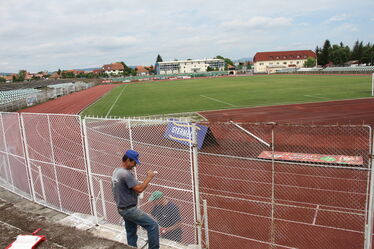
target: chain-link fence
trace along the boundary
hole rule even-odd
[[[151,214],[156,219],[160,226],[161,238],[161,243],[173,245],[176,241],[182,245],[196,244],[195,207],[192,168],[192,153],[191,146],[176,143],[164,136],[168,125],[167,121],[137,120],[121,120],[85,118],[84,122],[85,126],[91,178],[97,215],[114,224],[121,224],[122,221],[111,193],[111,177],[115,168],[121,167],[121,162],[125,147],[140,152],[141,165],[136,166],[135,175],[140,182],[146,178],[147,171],[152,170],[158,172],[144,193],[140,196],[138,206],[144,211]],[[164,233],[163,229],[178,225],[174,231]],[[152,201],[151,195],[161,197]],[[145,239],[143,232],[140,237]]]
[[[148,169],[159,172],[144,193],[139,196],[138,208],[153,215],[160,225],[161,243],[177,248],[186,248],[190,245],[198,245],[208,248],[324,248],[328,249],[371,248],[373,196],[372,165],[372,129],[367,126],[315,126],[237,123],[205,123],[193,124],[179,121],[155,120],[81,118],[74,115],[0,113],[0,185],[29,199],[67,213],[75,212],[93,215],[97,223],[123,231],[122,220],[112,197],[111,178],[114,169],[120,167],[124,151],[128,149],[138,150],[142,164],[136,167],[134,174],[140,182],[145,179]],[[174,233],[163,232],[172,226],[178,229]],[[139,231],[139,238],[146,239],[145,231]]]
[[[29,179],[29,175],[23,143],[22,130],[18,113],[0,113],[0,185],[28,199],[32,200],[32,192]]]
[[[210,242],[212,248],[356,248],[365,248],[363,243],[371,237],[367,233],[369,198],[370,177],[372,172],[370,159],[372,142],[371,128],[367,126],[308,126],[261,124],[237,124],[232,122],[221,124],[205,123],[213,131],[215,143],[205,147],[199,152],[200,182],[201,195],[208,203]]]
[[[22,113],[22,121],[24,133],[25,146],[28,160],[32,186],[34,190],[34,197],[35,201],[52,207],[64,212],[76,212],[88,214],[92,214],[91,210],[89,188],[84,148],[80,117],[76,115],[59,115]]]

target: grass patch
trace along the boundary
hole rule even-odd
[[[138,116],[199,111],[221,109],[229,109],[246,107],[301,103],[360,98],[371,96],[371,76],[293,75],[267,75],[265,76],[256,76],[200,79],[143,83],[118,86],[94,104],[82,112],[82,115],[115,116]],[[126,88],[111,110],[111,108],[124,86]]]

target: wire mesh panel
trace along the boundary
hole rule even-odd
[[[91,209],[87,171],[86,166],[80,117],[75,115],[64,115],[36,114],[22,113],[22,118],[24,130],[26,146],[32,178],[32,182],[35,193],[35,197],[36,201],[60,210],[64,212],[76,212],[90,214],[92,213]]]
[[[363,248],[364,244],[368,202],[368,189],[370,181],[371,168],[369,164],[369,159],[371,144],[371,131],[369,126],[295,126],[279,125],[274,127],[274,152],[273,157],[275,161],[274,172],[274,213],[272,237],[273,242],[297,248]]]
[[[210,128],[212,134],[206,138],[205,145],[199,151],[200,188],[202,198],[207,199],[208,209],[210,245],[213,248],[346,248],[363,248],[365,227],[367,220],[367,214],[371,168],[369,164],[371,137],[370,127],[360,126],[283,126],[272,124],[238,124],[232,123],[202,123]]]
[[[19,113],[1,113],[0,116],[0,184],[8,189],[29,199],[33,198],[28,179],[28,172],[22,139],[22,134],[19,117]]]
[[[172,244],[177,247],[179,245],[196,244],[196,231],[195,224],[193,180],[191,168],[191,153],[190,146],[170,139],[165,134],[168,128],[168,123],[164,121],[156,121],[148,120],[144,121],[134,120],[100,119],[85,118],[85,122],[89,157],[96,206],[98,216],[106,218],[110,223],[121,224],[122,220],[113,199],[111,185],[111,177],[115,168],[121,167],[123,153],[130,148],[139,152],[141,164],[135,168],[134,173],[140,182],[146,178],[147,171],[152,170],[158,172],[144,193],[139,196],[138,207],[153,216],[160,225],[161,244]],[[144,233],[140,232],[140,237],[144,237]],[[169,232],[172,226],[175,231]]]
[[[205,136],[204,143],[199,152],[199,172],[201,197],[207,200],[208,208],[210,247],[215,248],[272,248],[289,248],[271,242],[271,209],[272,185],[271,162],[256,158],[262,151],[270,149],[272,140],[271,126],[260,124],[208,123],[201,124],[210,128],[211,134]]]

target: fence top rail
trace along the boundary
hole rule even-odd
[[[91,119],[89,120],[104,121],[110,121],[114,120],[119,121],[123,121],[146,122],[174,122],[187,122],[183,120],[175,120],[175,118],[174,117],[172,121],[171,119],[173,118],[156,119],[138,118],[134,117],[130,118],[123,117],[125,118],[115,117],[99,117],[89,116],[85,116],[81,118],[86,120]]]
[[[316,128],[367,128],[371,129],[373,127],[369,124],[361,124],[357,125],[349,124],[297,124],[287,123],[265,122],[243,122],[225,121],[221,122],[217,121],[199,121],[197,122],[192,122],[190,123],[195,123],[203,125],[230,125],[234,124],[241,125],[264,126],[269,126],[290,127],[295,127]]]
[[[78,117],[80,116],[76,114],[72,114],[56,113],[40,113],[24,112],[20,111],[19,113],[22,115],[37,115],[41,116],[39,115],[50,116],[73,116]]]
[[[287,123],[265,122],[241,122],[225,121],[221,122],[213,121],[189,121],[182,118],[157,118],[131,117],[107,117],[85,116],[81,116],[77,114],[50,113],[44,113],[22,112],[13,112],[1,111],[0,114],[10,114],[33,115],[56,116],[61,116],[78,117],[82,119],[104,121],[110,121],[115,120],[119,121],[142,122],[161,122],[163,123],[172,122],[191,123],[205,125],[230,125],[234,124],[241,125],[264,126],[292,127],[318,128],[366,128],[372,130],[372,125],[366,124],[355,125],[353,124],[297,124]]]

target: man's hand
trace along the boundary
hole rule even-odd
[[[147,177],[151,178],[151,179],[155,176],[155,172],[153,170],[149,170],[147,173]]]
[[[142,193],[146,188],[148,185],[148,184],[153,178],[157,172],[158,171],[154,171],[150,170],[147,172],[147,176],[143,183],[139,184],[132,188],[137,194],[138,194]]]

